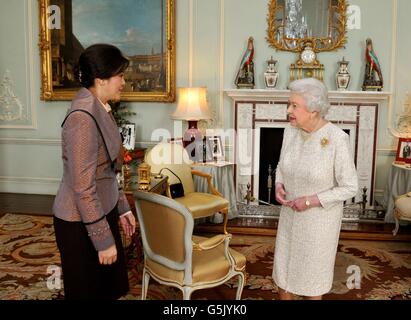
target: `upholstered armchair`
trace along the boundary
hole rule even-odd
[[[141,298],[145,301],[150,278],[151,277],[161,284],[175,287],[183,291],[183,300],[189,300],[193,291],[218,286],[238,275],[238,286],[235,299],[240,300],[244,284],[244,276],[246,261],[245,256],[229,247],[231,235],[226,233],[209,238],[193,236],[194,219],[191,212],[183,205],[172,199],[161,195],[139,191],[134,194],[137,214],[141,232],[144,251],[144,263]]]
[[[191,165],[191,161],[187,152],[180,144],[160,143],[146,153],[145,160],[151,167],[152,174],[161,173],[168,176],[168,183],[167,194],[171,199],[170,185],[177,183],[182,182],[184,189],[184,196],[173,199],[188,208],[194,219],[208,217],[220,212],[224,215],[223,228],[224,226],[224,233],[227,233],[226,229],[228,217],[228,213],[229,201],[223,197],[221,193],[216,190],[212,184],[210,175],[196,170],[192,170]],[[196,192],[194,186],[193,175],[197,175],[208,180],[207,181],[210,193]]]
[[[399,225],[399,220],[406,220],[411,221],[411,192],[406,193],[406,194],[396,197],[394,204],[394,214],[395,222],[396,226],[393,232],[394,237],[398,232],[400,224]]]

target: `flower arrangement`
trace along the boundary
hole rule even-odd
[[[132,160],[133,160],[132,155],[131,155],[129,150],[125,149],[124,151],[123,162],[125,164],[130,164]]]
[[[137,167],[137,166],[139,163],[137,157],[133,154],[133,150],[128,150],[124,148],[123,155],[123,164],[129,166]]]

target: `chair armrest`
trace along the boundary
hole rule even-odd
[[[212,176],[206,173],[196,170],[191,170],[192,175],[194,175],[208,179],[207,180],[208,186],[212,194],[222,197],[224,196],[213,186],[213,185],[211,181],[212,177]]]
[[[168,198],[172,198],[170,188],[170,184],[167,180],[166,189],[166,195]]]
[[[220,234],[222,235],[217,235],[211,238],[206,239],[197,243],[193,241],[193,250],[201,251],[204,250],[208,250],[212,249],[216,247],[222,243],[228,238],[229,241],[232,238],[231,234]]]
[[[407,197],[411,197],[411,192],[410,192],[394,197],[394,201],[398,201],[396,200]]]

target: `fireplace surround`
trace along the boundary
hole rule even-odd
[[[232,99],[234,114],[234,125],[236,136],[234,144],[235,172],[235,183],[238,202],[244,202],[244,197],[247,193],[247,184],[251,189],[251,195],[256,199],[266,201],[270,199],[260,199],[261,187],[270,184],[268,177],[268,167],[260,168],[260,155],[267,151],[264,145],[260,145],[262,132],[269,128],[282,129],[288,125],[287,114],[287,103],[289,95],[289,90],[250,90],[240,89],[238,90],[226,90],[225,93]],[[371,208],[374,203],[375,173],[376,151],[378,119],[378,112],[381,105],[389,99],[390,93],[385,92],[329,91],[329,98],[331,107],[326,118],[333,123],[340,127],[350,135],[351,150],[354,157],[359,179],[359,191],[356,197],[349,202],[356,203],[365,202],[363,197],[365,189],[367,198],[364,208]],[[272,169],[274,174],[277,163],[272,163]],[[253,205],[258,205],[259,201],[254,201]],[[281,146],[277,146],[275,150],[280,150]],[[271,183],[274,188],[274,177]],[[260,212],[268,209],[261,208]],[[271,199],[275,197],[272,193]]]

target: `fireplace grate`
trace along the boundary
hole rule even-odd
[[[369,222],[384,222],[385,212],[383,208],[378,206],[377,207],[363,210],[363,209],[357,206],[348,206],[344,208],[343,218],[342,221],[345,222],[368,221]],[[280,206],[270,205],[261,205],[251,204],[247,205],[246,203],[238,202],[238,209],[239,217],[244,218],[259,218],[274,219],[278,219],[280,212]]]

